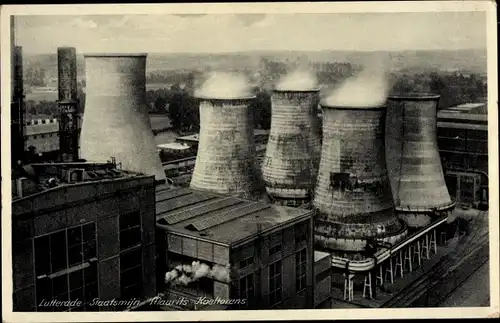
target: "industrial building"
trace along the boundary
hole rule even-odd
[[[96,311],[117,310],[121,307],[95,307],[89,306],[96,297],[102,300],[145,298],[155,295],[155,198],[154,177],[117,169],[114,163],[52,163],[48,164],[33,164],[15,169],[12,184],[13,193],[12,214],[13,296],[14,311]],[[75,301],[68,306],[47,306],[42,300]]]
[[[165,291],[167,299],[176,299],[183,297],[190,299],[191,306],[183,309],[194,309],[193,304],[198,297],[206,297],[213,300],[222,299],[244,299],[249,301],[244,304],[211,304],[217,308],[253,308],[257,309],[270,308],[313,308],[313,302],[313,219],[311,210],[277,206],[258,201],[252,201],[206,192],[180,188],[171,190],[158,190],[156,197],[157,238],[158,242],[157,247],[159,257],[157,266],[159,291]],[[166,273],[181,265],[191,266],[196,260],[213,270],[217,268],[226,273],[219,277],[214,274],[207,274],[186,284],[180,278],[184,271],[179,269],[175,278],[163,284],[160,280],[160,273]],[[195,309],[211,309],[199,306]]]
[[[473,205],[480,203],[488,203],[488,122],[487,115],[483,113],[478,113],[472,109],[463,109],[460,111],[449,109],[439,111],[438,115],[437,132],[439,151],[445,173],[446,182],[450,193],[458,203]],[[478,107],[484,109],[484,104]]]

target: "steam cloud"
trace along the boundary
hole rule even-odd
[[[315,76],[311,72],[303,70],[298,69],[288,74],[277,84],[276,89],[283,91],[300,91],[313,90],[318,88],[318,82]]]
[[[230,266],[214,265],[211,269],[208,265],[198,262],[200,261],[193,261],[191,265],[178,265],[172,270],[166,273],[165,278],[166,283],[187,285],[200,279],[201,278],[205,277],[218,280],[223,282],[230,283]]]
[[[368,64],[368,67],[363,70],[357,75],[346,80],[338,89],[334,90],[332,94],[326,97],[323,101],[323,105],[332,106],[349,106],[356,107],[379,106],[385,104],[390,88],[387,70],[382,64]]]
[[[226,99],[233,99],[251,97],[253,96],[249,83],[245,76],[240,74],[225,72],[212,72],[201,88],[196,91],[195,95],[199,97]]]

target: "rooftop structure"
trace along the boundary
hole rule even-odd
[[[24,165],[13,169],[13,180],[12,193],[14,199],[25,198],[34,195],[38,195],[49,190],[53,191],[66,188],[68,186],[77,185],[106,180],[126,179],[128,178],[144,176],[144,174],[118,169],[116,168],[116,164],[112,162],[100,163],[74,162],[76,163],[45,163]]]
[[[158,224],[168,226],[169,231],[176,232],[180,234],[187,235],[228,245],[235,245],[253,237],[259,233],[263,233],[291,221],[310,216],[312,211],[301,209],[273,205],[258,201],[251,201],[235,197],[230,197],[209,192],[200,191],[184,188],[177,188],[170,190],[157,190],[156,199],[156,216]]]

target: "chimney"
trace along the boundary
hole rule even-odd
[[[282,90],[274,90],[271,98],[272,104],[272,111],[271,128],[264,161],[262,171],[267,193],[275,203],[298,206],[311,202],[312,194],[315,185],[321,149],[317,118],[317,107],[319,90],[294,91]]]
[[[441,96],[429,94],[417,94],[402,96],[389,96],[388,101],[388,112],[386,128],[386,156],[391,185],[397,212],[412,227],[423,227],[432,222],[428,212],[437,211],[447,215],[453,209],[454,205],[446,186],[437,143],[437,107]]]
[[[86,94],[85,111],[80,138],[81,158],[91,162],[105,162],[114,157],[124,170],[132,171],[154,176],[157,181],[166,182],[166,177],[156,147],[145,100],[146,59],[148,54],[86,54],[85,59],[86,81]]]
[[[58,50],[58,95],[59,117],[59,130],[60,156],[61,162],[74,162],[78,160],[78,126],[79,122],[77,89],[76,54],[76,49],[71,47],[60,47]]]
[[[363,252],[368,240],[379,239],[389,240],[394,243],[405,232],[404,225],[395,214],[386,165],[384,150],[384,133],[386,106],[353,107],[345,106],[328,106],[322,104],[323,112],[323,143],[316,190],[313,205],[317,212],[315,224],[315,232],[316,244],[324,248],[344,254]]]
[[[230,99],[200,97],[200,134],[196,161],[190,185],[194,189],[209,191],[222,194],[252,199],[257,198],[261,190],[260,173],[255,161],[255,152],[253,132],[253,113],[250,106],[255,97],[246,97]]]
[[[17,165],[18,161],[22,161],[25,149],[24,126],[25,121],[24,112],[24,98],[23,75],[23,64],[22,47],[16,46],[12,43],[11,70],[12,101],[11,102],[11,161],[13,166]],[[14,17],[11,17],[11,32],[14,26],[12,26]],[[13,35],[10,40],[13,41]]]

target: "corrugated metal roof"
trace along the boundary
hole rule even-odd
[[[271,205],[263,201],[250,201],[235,197],[229,197],[209,192],[180,188],[175,188],[170,190],[157,192],[156,217],[159,225],[168,225],[168,231],[176,232],[185,235],[198,236],[215,241],[230,244],[234,243],[254,234],[259,230],[265,231],[278,225],[298,218],[310,216],[313,211],[302,209]],[[258,221],[260,226],[254,225]],[[161,199],[157,196],[161,195]]]
[[[255,202],[251,204],[244,205],[236,209],[232,209],[220,214],[217,214],[197,221],[188,225],[187,228],[189,229],[193,229],[197,231],[201,231],[241,217],[250,214],[264,210],[271,207],[269,205],[258,202]]]
[[[168,215],[164,218],[168,224],[175,224],[183,221],[188,220],[201,215],[207,214],[211,212],[223,209],[228,207],[237,205],[242,203],[242,201],[237,199],[231,198],[226,198],[224,199],[216,200],[209,203],[194,207],[183,211]]]
[[[440,128],[445,128],[462,129],[475,130],[488,131],[488,126],[486,125],[482,125],[463,123],[441,122],[438,122],[437,126]]]

